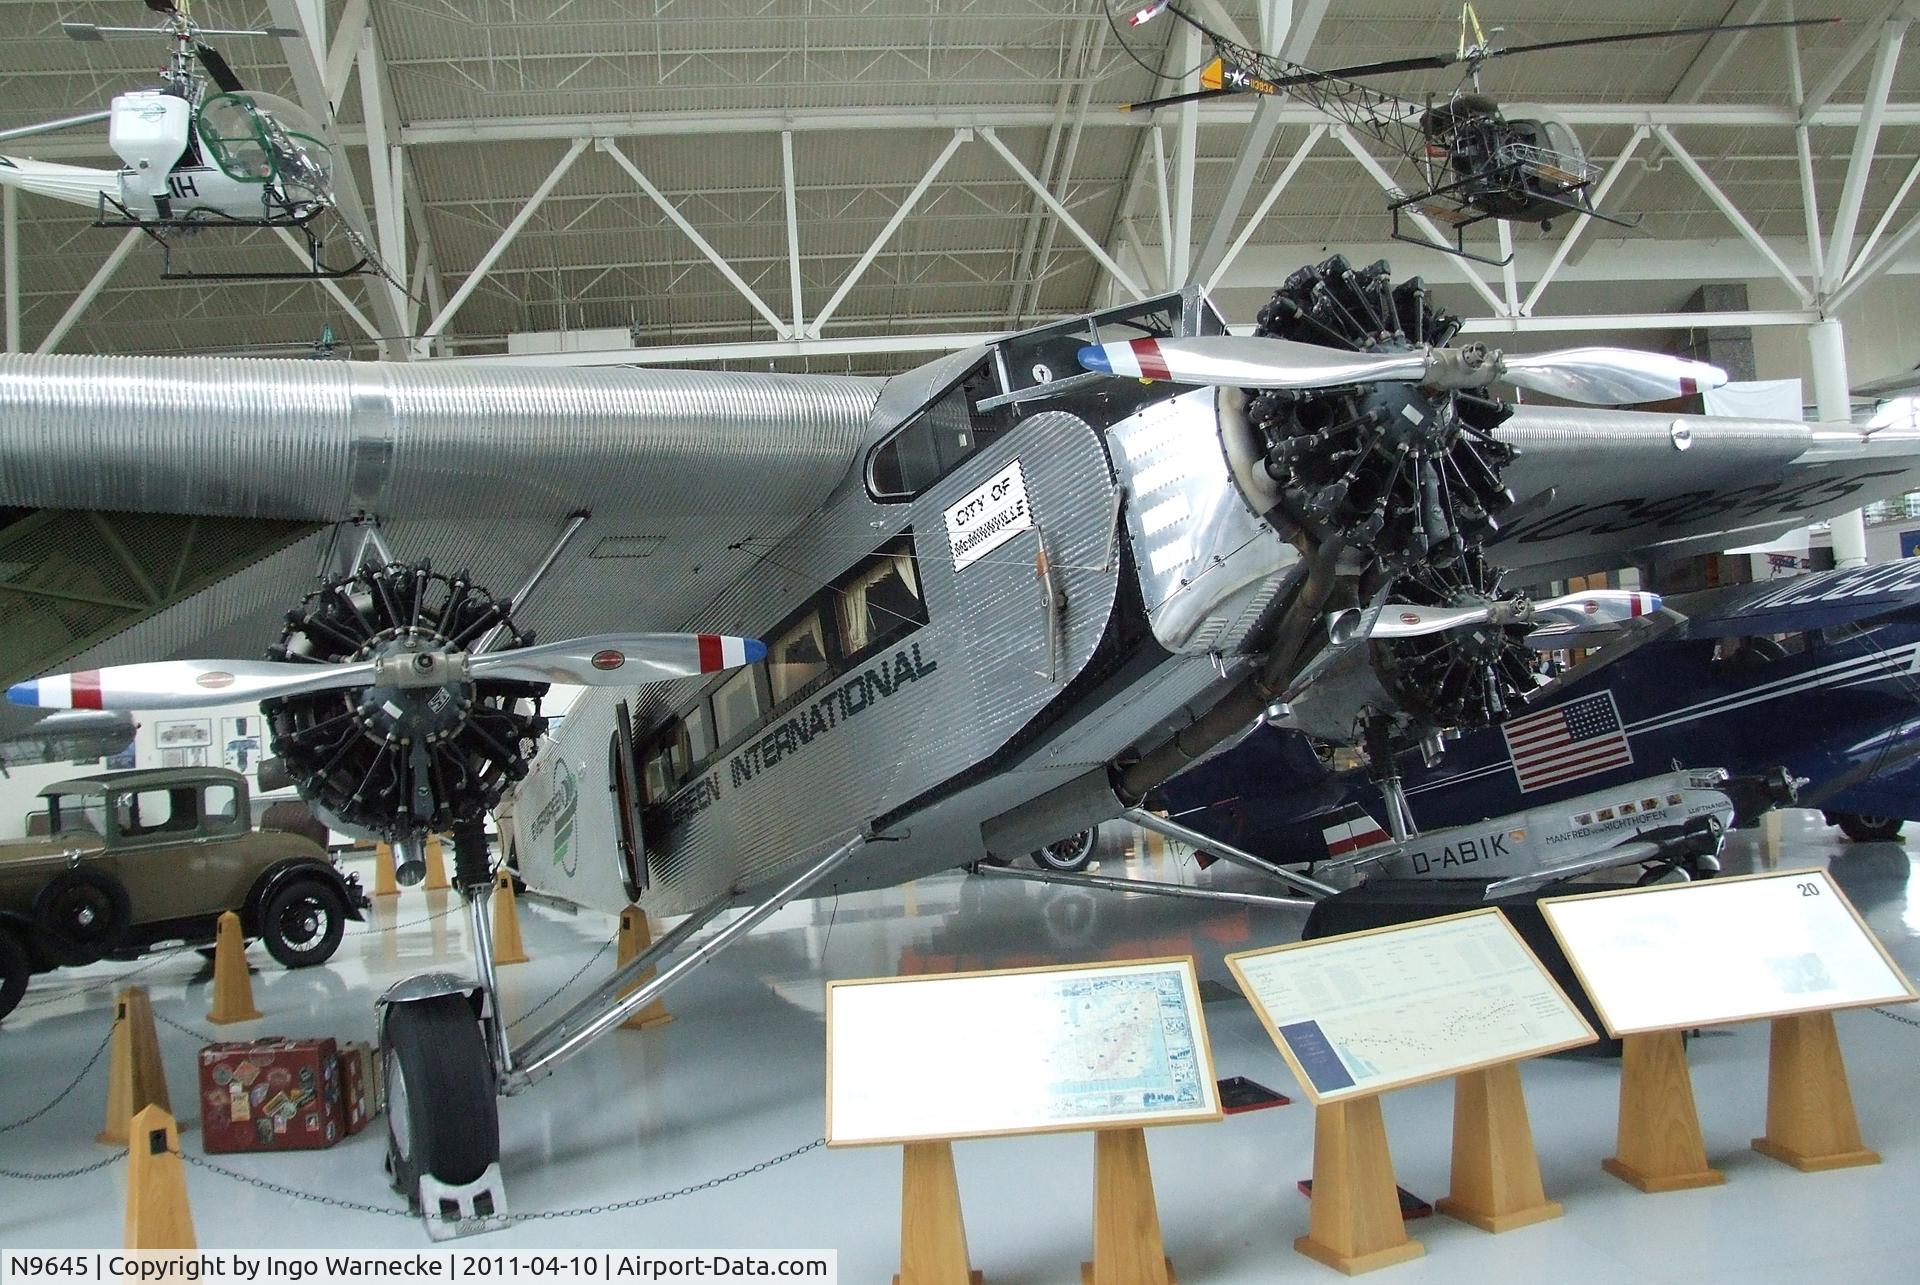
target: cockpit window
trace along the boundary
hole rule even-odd
[[[265,184],[280,176],[309,189],[324,185],[331,163],[330,151],[318,138],[318,129],[297,105],[275,96],[250,91],[217,95],[206,100],[197,111],[196,130],[205,157],[235,181]]]
[[[872,451],[869,466],[869,488],[874,498],[884,501],[908,500],[919,494],[998,437],[1004,424],[977,411],[976,403],[993,392],[984,364],[926,407]]]

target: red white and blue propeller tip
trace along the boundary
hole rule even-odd
[[[1163,12],[1172,0],[1153,0],[1153,2],[1144,5],[1129,15],[1128,24],[1134,27],[1141,26]]]

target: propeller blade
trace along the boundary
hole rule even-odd
[[[1134,27],[1143,25],[1164,11],[1172,0],[1150,0],[1128,15],[1128,25]]]
[[[1567,645],[1571,639],[1597,633],[1611,633],[1631,621],[1659,612],[1663,608],[1660,594],[1641,591],[1597,590],[1565,595],[1535,603],[1533,618],[1538,627],[1525,639],[1528,645],[1540,650],[1553,650]]]
[[[1668,608],[1663,608],[1656,613],[1642,617],[1620,627],[1617,638],[1548,682],[1525,693],[1523,700],[1528,707],[1539,707],[1542,702],[1646,645],[1665,637],[1686,623],[1686,617]]]
[[[1519,387],[1571,401],[1603,405],[1636,404],[1693,395],[1725,384],[1729,376],[1717,366],[1672,356],[1628,349],[1588,347],[1525,355],[1502,355],[1503,379]]]
[[[1342,647],[1364,636],[1373,639],[1418,637],[1492,622],[1502,625],[1531,622],[1538,626],[1527,638],[1529,644],[1546,650],[1561,647],[1572,636],[1613,630],[1630,621],[1659,612],[1663,602],[1658,594],[1640,591],[1599,590],[1553,598],[1533,605],[1530,616],[1518,615],[1519,599],[1459,607],[1439,607],[1397,603],[1385,604],[1369,624],[1367,610],[1353,609],[1334,614],[1327,625],[1331,644]]]
[[[219,89],[226,94],[244,91],[244,86],[219,51],[210,45],[196,42],[194,48],[199,60]]]
[[[1424,352],[1361,354],[1294,341],[1253,337],[1218,336],[1193,338],[1143,339],[1083,347],[1077,352],[1080,363],[1087,371],[1188,384],[1260,388],[1320,388],[1363,382],[1418,381],[1428,367]]]
[[[468,662],[475,681],[502,679],[535,682],[625,686],[703,675],[754,663],[766,657],[766,644],[756,639],[711,634],[645,633],[598,635],[474,656]]]
[[[336,665],[230,660],[194,660],[141,663],[48,676],[12,685],[6,695],[13,704],[45,708],[142,711],[197,708],[263,700],[331,689],[368,685],[374,671],[373,662]]]

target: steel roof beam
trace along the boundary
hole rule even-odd
[[[1062,203],[1046,190],[991,128],[977,131],[979,136],[989,143],[1013,171],[1041,200],[1054,215],[1088,250],[1098,263],[1137,300],[1146,298],[1146,294],[1134,280],[1090,234]]]
[[[1701,189],[1768,264],[1790,287],[1804,305],[1811,306],[1814,301],[1813,294],[1795,273],[1665,126],[1656,126],[1654,131],[1662,143],[1687,171]]]
[[[486,277],[495,263],[586,148],[590,140],[583,138],[575,141],[481,259],[415,342],[416,353],[423,356],[431,340],[442,333],[453,317]],[[380,299],[384,293],[376,291],[375,298]]]
[[[1390,199],[1397,199],[1403,195],[1386,169],[1351,133],[1345,126],[1335,126],[1329,131],[1355,158]],[[1460,259],[1456,265],[1467,283],[1485,300],[1496,314],[1506,310],[1503,302],[1473,265]],[[1448,244],[1447,238],[1426,215],[1410,208],[1407,216],[1434,244],[1436,253],[1444,253],[1442,247]]]
[[[113,275],[144,235],[138,228],[129,228],[111,253],[37,347],[34,351],[40,355],[54,351],[74,325],[93,303]]]
[[[1825,254],[1825,273],[1820,283],[1824,293],[1837,289],[1849,265],[1855,233],[1895,71],[1911,19],[1903,15],[1882,26],[1883,39],[1877,49],[1865,103],[1867,110],[1856,130],[1852,154]]]
[[[955,132],[915,186],[896,209],[893,215],[844,278],[826,304],[817,312],[808,330],[814,338],[819,338],[823,327],[881,252],[960,146],[974,138],[972,131],[961,130]]]

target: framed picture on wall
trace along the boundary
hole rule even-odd
[[[158,748],[164,752],[169,750],[209,746],[212,741],[211,721],[206,719],[159,720],[155,724],[155,735]]]

